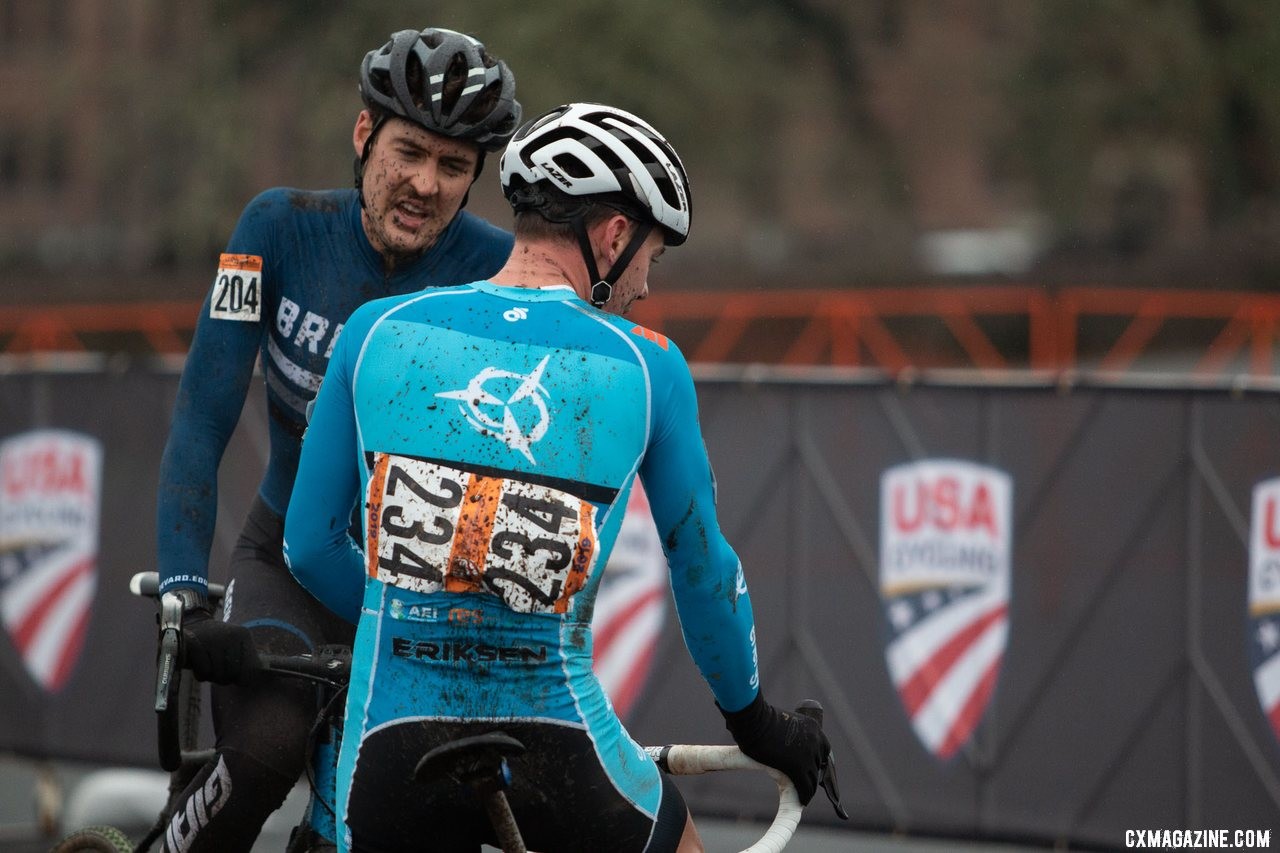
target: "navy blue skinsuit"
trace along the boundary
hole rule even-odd
[[[252,382],[255,362],[260,358],[269,412],[269,457],[257,496],[231,559],[225,620],[251,627],[260,645],[277,654],[299,653],[326,643],[350,643],[353,627],[333,615],[297,585],[284,565],[279,548],[299,456],[308,403],[314,397],[344,323],[358,306],[372,299],[484,278],[499,270],[511,251],[512,235],[462,211],[423,255],[387,273],[383,259],[365,237],[356,190],[307,191],[278,188],[263,192],[246,207],[220,261],[217,276],[203,307],[179,389],[161,468],[158,501],[158,564],[162,590],[207,587],[209,556],[217,512],[217,472]],[[264,818],[280,804],[303,769],[307,731],[316,714],[314,690],[277,681],[258,688],[236,686],[213,689],[219,755],[191,784],[166,836],[169,851],[231,850],[256,837]]]
[[[364,236],[355,189],[315,192],[278,188],[263,192],[246,207],[225,252],[261,258],[262,268],[257,287],[258,317],[251,320],[252,309],[242,308],[239,319],[213,319],[210,314],[219,293],[217,283],[204,304],[181,383],[161,470],[158,513],[158,553],[161,587],[204,587],[216,513],[216,472],[226,445],[239,419],[257,357],[261,357],[270,414],[270,455],[258,495],[276,515],[285,515],[296,470],[307,403],[314,397],[336,338],[352,310],[371,299],[472,281],[495,273],[507,259],[513,242],[509,233],[463,211],[423,256],[386,274],[383,259]],[[234,293],[224,298],[228,312]]]

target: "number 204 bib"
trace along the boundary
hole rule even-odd
[[[210,317],[220,319],[256,322],[261,318],[261,275],[263,267],[263,258],[253,255],[222,253],[219,259],[219,264],[210,299]]]
[[[565,613],[572,595],[583,587],[595,562],[598,546],[593,504],[551,487],[461,471],[440,464],[377,452],[367,492],[368,576],[398,587],[421,592],[485,592],[499,596],[508,607],[518,612]]]

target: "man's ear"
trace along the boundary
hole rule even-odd
[[[359,113],[353,130],[353,144],[356,158],[363,157],[364,147],[374,126],[374,119],[369,110],[365,109]]]
[[[607,219],[605,232],[606,242],[610,252],[608,259],[611,265],[625,250],[634,230],[634,224],[632,220],[621,214],[614,214]]]

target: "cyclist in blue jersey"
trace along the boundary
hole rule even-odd
[[[164,842],[168,851],[248,851],[267,816],[281,805],[305,766],[308,731],[317,714],[315,690],[282,682],[232,684],[257,647],[279,654],[301,653],[323,644],[350,644],[354,627],[328,611],[298,586],[281,559],[283,520],[291,496],[306,412],[350,313],[369,299],[475,280],[495,273],[510,255],[511,234],[461,210],[487,153],[502,149],[520,122],[510,70],[472,37],[445,29],[396,31],[388,43],[364,56],[359,87],[364,105],[354,124],[355,189],[322,191],[276,188],[262,193],[246,207],[221,259],[212,290],[204,303],[180,385],[161,467],[158,504],[158,551],[161,588],[184,598],[186,663],[198,676],[222,685],[212,691],[217,754],[184,792]],[[265,379],[270,447],[266,470],[231,558],[223,621],[213,618],[207,601],[208,561],[217,508],[217,472],[247,395],[258,358]]]
[[[409,784],[421,755],[451,738],[500,730],[524,743],[508,798],[529,848],[550,851],[661,851],[702,849],[678,789],[623,729],[591,669],[593,600],[637,475],[643,482],[664,548],[685,641],[742,751],[789,774],[806,804],[813,795],[831,748],[815,720],[770,706],[760,690],[752,608],[740,562],[718,527],[713,479],[698,423],[694,386],[685,359],[669,339],[621,318],[634,300],[646,297],[649,266],[690,232],[688,176],[674,149],[651,125],[620,109],[571,103],[522,126],[501,158],[502,188],[516,211],[514,249],[504,268],[483,281],[365,304],[350,317],[316,401],[286,522],[286,559],[301,583],[344,619],[359,619],[338,776],[339,845],[355,851],[472,850],[495,838],[470,790]],[[364,543],[351,540],[344,510],[364,499]]]

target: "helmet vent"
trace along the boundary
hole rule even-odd
[[[670,177],[659,164],[649,164],[648,169],[665,202],[674,207],[679,207],[681,203],[675,187]]]
[[[581,179],[591,176],[592,171],[582,160],[570,153],[560,153],[553,158],[553,161],[558,168],[566,174],[575,179]]]
[[[365,105],[378,116],[397,115],[436,133],[475,141],[484,151],[502,150],[519,124],[522,109],[514,97],[514,79],[505,64],[491,56],[478,40],[451,30],[432,28],[421,31],[405,30],[393,33],[390,41],[379,50],[369,52],[362,63],[360,92]]]

